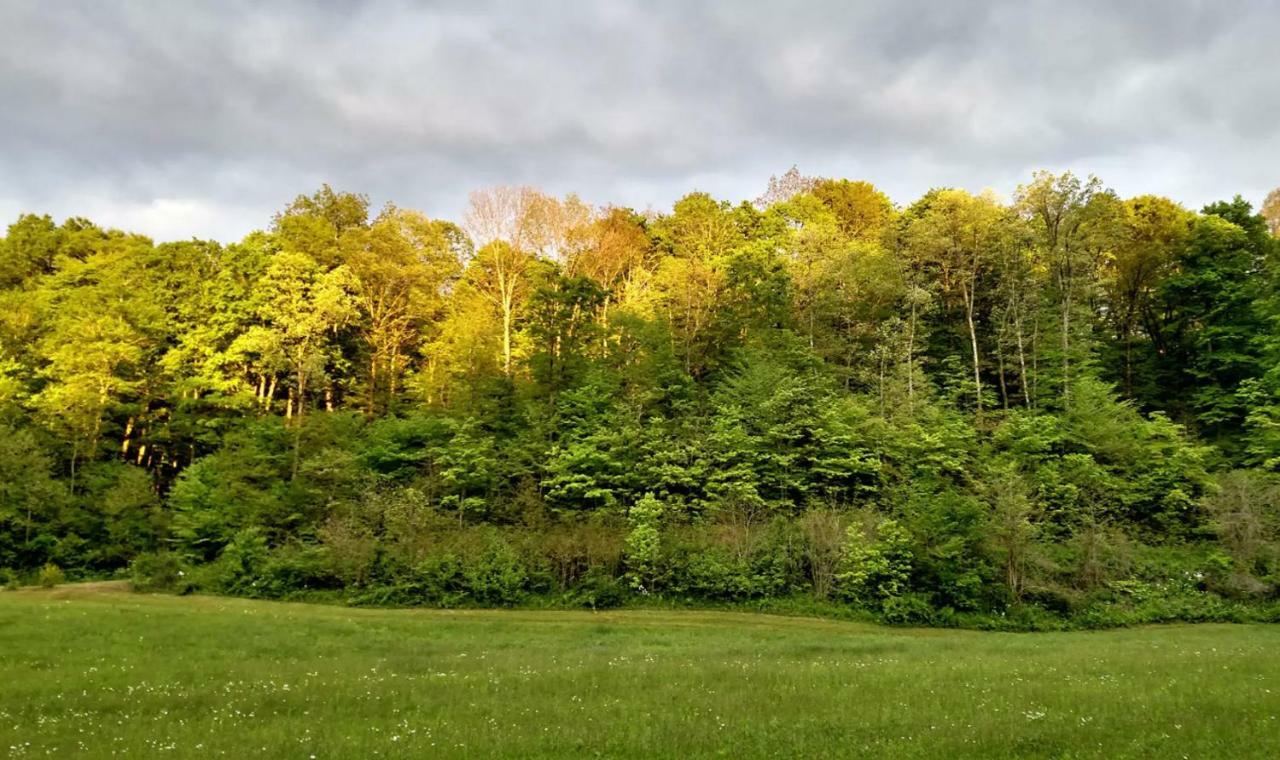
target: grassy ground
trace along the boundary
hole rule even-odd
[[[0,593],[0,756],[126,755],[328,757],[510,756],[749,757],[1279,757],[1280,734],[1280,627],[1208,625],[1057,634],[1015,634],[889,629],[855,623],[728,613],[670,612],[530,612],[362,610],[205,597],[144,596],[101,585]]]

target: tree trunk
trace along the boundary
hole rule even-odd
[[[1015,333],[1019,364],[1020,378],[1024,399],[1025,406],[1031,409],[1031,392],[1028,380],[1026,359],[1024,349],[1024,341],[1021,310],[1020,304],[1015,314]]]
[[[911,297],[909,327],[907,343],[907,377],[908,405],[909,413],[914,414],[914,345],[917,315],[917,306],[914,292]]]
[[[974,318],[974,294],[967,284],[962,287],[962,294],[965,300],[966,312],[966,318],[971,345],[975,391],[976,410],[979,417],[982,413],[982,390],[980,374],[980,358]]]
[[[512,369],[512,338],[511,334],[512,326],[512,305],[510,299],[504,298],[502,308],[503,340],[503,365],[505,374],[510,377]]]

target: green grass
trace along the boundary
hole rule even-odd
[[[148,596],[93,585],[0,593],[0,756],[122,755],[328,757],[548,756],[730,757],[1280,757],[1280,627],[1233,625],[1170,626],[1098,632],[1023,634],[891,629],[856,623],[720,612],[654,611],[599,612],[374,610],[203,597]]]

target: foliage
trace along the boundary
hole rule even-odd
[[[691,192],[665,213],[642,214],[515,186],[476,192],[461,225],[390,205],[371,216],[367,197],[327,187],[295,199],[267,227],[229,245],[198,240],[164,244],[81,220],[22,215],[0,240],[0,566],[29,581],[51,562],[75,578],[128,573],[139,588],[208,591],[275,598],[324,595],[364,604],[468,605],[677,603],[810,604],[911,624],[1045,627],[1178,617],[1225,618],[1272,603],[1280,583],[1273,474],[1280,466],[1280,271],[1271,200],[1257,213],[1239,197],[1192,212],[1163,197],[1120,198],[1097,179],[1037,171],[1011,201],[940,187],[902,209],[868,182],[804,176],[793,167],[752,206]],[[1175,566],[1200,578],[1192,587],[1163,587]]]
[[[47,563],[41,568],[37,578],[37,584],[42,587],[49,588],[59,585],[66,582],[66,577],[63,571],[58,565],[51,563]]]

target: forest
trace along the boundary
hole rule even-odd
[[[77,218],[22,215],[0,240],[0,584],[122,577],[144,589],[332,600],[361,605],[502,606],[732,605],[862,615],[894,623],[1028,628],[1180,620],[1280,620],[1280,189],[1256,210],[1240,196],[1191,210],[1164,196],[1121,197],[1095,178],[1038,171],[1009,197],[941,188],[901,207],[868,182],[807,177],[794,170],[772,179],[761,199],[736,205],[693,191],[664,213],[590,204],[521,186],[474,191],[465,217],[454,223],[329,187],[297,198],[239,242],[160,242]]]

